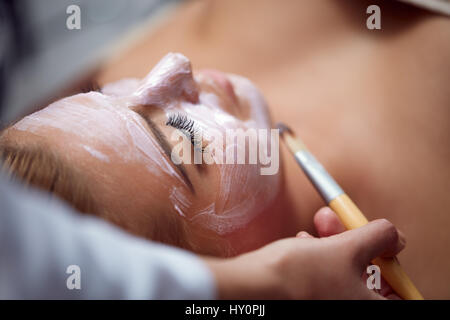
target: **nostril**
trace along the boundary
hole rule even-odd
[[[187,101],[194,104],[198,103],[199,99],[199,93],[197,85],[197,84],[192,78],[192,80],[185,84],[182,93],[183,91],[183,96],[186,100]]]
[[[233,85],[226,75],[223,73],[219,71],[212,69],[204,69],[200,71],[200,73],[205,75],[214,81],[226,94],[228,96],[235,102],[237,102],[237,97],[235,93]]]

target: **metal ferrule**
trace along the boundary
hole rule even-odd
[[[327,204],[332,200],[338,196],[344,193],[340,186],[336,182],[329,174],[325,169],[308,150],[304,149],[299,151],[294,154],[294,157],[301,167],[314,186],[321,195]]]

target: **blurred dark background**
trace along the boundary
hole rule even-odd
[[[81,77],[86,77],[85,70],[94,70],[120,38],[128,31],[140,24],[155,20],[177,4],[180,0],[57,0],[0,0],[0,110],[3,120],[3,125],[17,116],[25,113],[26,108],[37,103],[46,102],[54,97],[55,93],[66,89],[67,84]],[[69,30],[66,25],[66,21],[70,15],[66,11],[69,5],[78,5],[81,12],[81,29]],[[4,106],[9,106],[8,111]]]

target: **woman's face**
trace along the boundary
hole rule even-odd
[[[136,234],[147,236],[157,233],[164,239],[178,236],[163,233],[183,232],[191,246],[196,251],[217,254],[226,247],[226,254],[239,252],[247,249],[238,235],[246,233],[257,220],[272,221],[261,216],[272,210],[280,188],[280,177],[278,163],[278,140],[261,144],[272,150],[272,173],[261,174],[268,164],[262,165],[258,153],[256,163],[249,164],[251,149],[244,144],[252,139],[227,139],[227,134],[252,131],[263,129],[270,135],[271,124],[265,102],[258,90],[246,79],[233,75],[225,75],[217,71],[207,70],[193,74],[189,60],[181,54],[167,54],[143,80],[126,79],[104,86],[101,92],[82,93],[58,101],[18,122],[11,128],[22,140],[37,139],[56,152],[68,163],[83,171],[92,183],[93,196],[106,212],[105,216]],[[256,232],[250,236],[250,247],[265,243]],[[244,149],[245,163],[236,163],[239,151]],[[224,248],[215,244],[216,239],[227,240]],[[164,227],[174,222],[183,228]]]

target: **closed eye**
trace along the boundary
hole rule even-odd
[[[202,136],[200,130],[197,126],[194,120],[190,119],[185,115],[176,113],[178,114],[172,114],[168,116],[168,120],[166,121],[166,125],[173,127],[182,131],[190,140],[193,146],[195,151],[199,151],[203,153],[204,149],[202,145]]]
[[[136,109],[131,109],[139,115],[145,121],[166,155],[171,161],[181,174],[182,177],[191,191],[195,194],[195,190],[193,185],[187,173],[186,169],[183,164],[179,164],[173,163],[171,155],[171,147],[165,135],[161,131],[151,118],[150,118],[146,112],[144,112],[139,108],[134,108]]]

